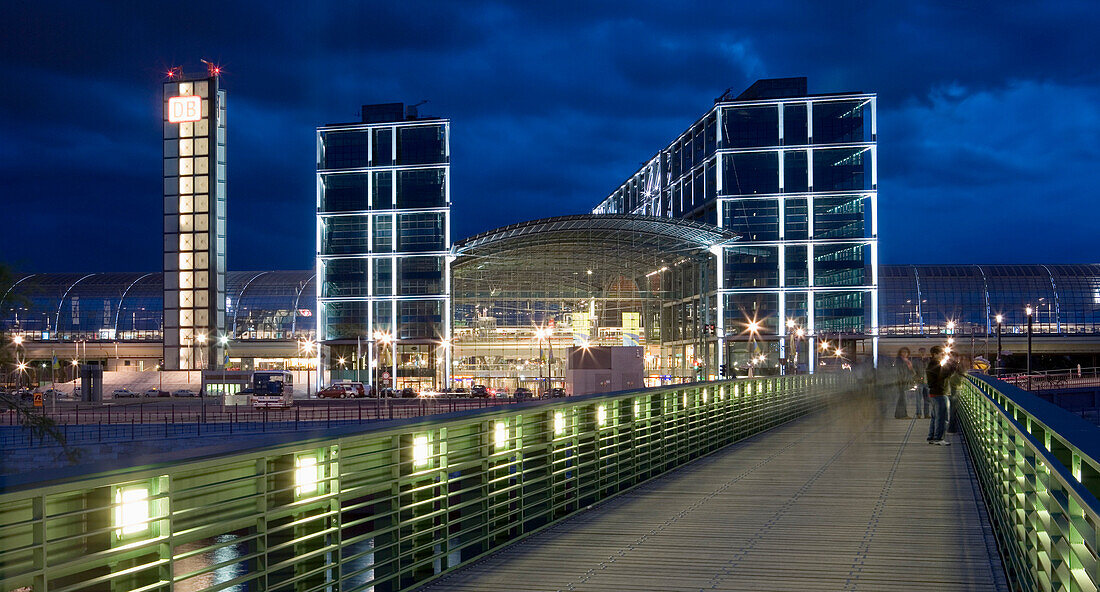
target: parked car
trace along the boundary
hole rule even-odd
[[[467,389],[463,387],[457,387],[453,389],[453,393],[458,396],[463,397],[461,396],[466,396],[468,393]]]
[[[59,390],[54,388],[50,388],[43,392],[43,395],[48,398],[52,397],[56,399],[62,398],[68,395],[68,393],[64,393]]]
[[[400,397],[405,398],[416,398],[417,396],[416,391],[408,387],[404,387],[400,392]]]
[[[514,391],[513,396],[517,399],[529,398],[533,397],[533,392],[529,389],[525,387],[519,387]]]
[[[353,392],[352,396],[357,397],[367,397],[367,392],[363,383],[350,381],[338,381],[333,383],[333,386],[339,385],[342,386],[349,387]]]
[[[491,396],[488,388],[484,385],[473,385],[470,391],[470,396],[473,398],[488,398]]]
[[[127,388],[119,388],[112,391],[112,398],[135,398],[139,396],[137,393]]]
[[[172,396],[179,397],[194,397],[198,395],[194,391],[187,389],[180,389],[172,392]]]
[[[555,388],[551,388],[549,392],[549,396],[555,398],[565,397],[567,396],[566,392],[564,388],[556,387]]]
[[[152,388],[145,391],[144,396],[147,397],[169,397],[170,395],[169,391]]]
[[[350,385],[337,383],[318,391],[317,396],[320,398],[348,398],[356,396],[356,392]]]

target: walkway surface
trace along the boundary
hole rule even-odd
[[[849,402],[734,445],[604,503],[434,582],[423,590],[502,591],[532,590],[651,591],[694,590],[968,590],[1007,590],[996,547],[965,450],[958,435],[950,435],[951,447],[927,445],[927,420],[884,419],[874,404]]]

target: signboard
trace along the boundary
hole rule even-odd
[[[170,97],[168,101],[168,119],[170,123],[192,122],[201,120],[201,98],[198,96],[181,96],[179,97]]]
[[[639,346],[641,339],[641,314],[634,312],[622,312],[622,330],[623,346]]]
[[[382,377],[384,379],[388,379],[390,378],[390,374],[387,372],[383,372]]]
[[[33,406],[38,407],[43,407],[43,393],[39,392],[35,392],[33,395]]]
[[[572,315],[572,322],[573,344],[576,346],[587,346],[590,340],[591,328],[588,314],[581,312],[574,312]]]

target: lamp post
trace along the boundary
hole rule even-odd
[[[23,340],[23,335],[15,335],[12,339],[14,344],[16,347],[16,361],[19,372],[17,374],[17,388],[21,388],[22,384],[22,371],[26,369],[26,364],[22,362],[19,350],[22,348]]]
[[[376,351],[376,358],[375,371],[376,379],[375,384],[379,386],[379,396],[381,396],[381,389],[380,382],[381,378],[382,354],[383,348],[390,343],[392,337],[389,332],[375,331],[373,334],[374,339],[380,344]]]
[[[797,374],[798,370],[798,350],[797,348],[798,342],[805,338],[805,330],[801,327],[796,327],[795,334],[796,340],[794,341],[795,345],[793,355],[793,373]]]
[[[1003,315],[998,313],[995,317],[997,328],[997,345],[996,366],[994,374],[997,376],[1001,376],[1001,363],[1002,341],[1002,333]]]
[[[760,322],[753,320],[748,323],[747,328],[749,332],[750,336],[748,352],[751,360],[748,369],[748,374],[750,378],[754,377],[754,363],[755,359],[752,355],[753,351],[755,348],[755,338],[760,329]]]
[[[223,370],[228,368],[229,364],[229,339],[228,335],[221,335],[218,339],[220,346],[224,349],[223,353],[222,366]]]
[[[539,343],[540,378],[543,378],[543,341],[546,340],[547,342],[552,334],[552,329],[548,328],[536,328],[535,335]],[[549,393],[549,375],[550,371],[548,359],[545,364],[546,372],[545,377],[543,380],[543,393]]]
[[[1032,345],[1033,323],[1033,317],[1034,309],[1030,304],[1026,306],[1025,310],[1027,317],[1027,357],[1026,361],[1027,365],[1026,369],[1027,373],[1027,389],[1030,393],[1031,389],[1032,357]]]

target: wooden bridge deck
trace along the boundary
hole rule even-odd
[[[977,486],[958,435],[950,435],[951,447],[930,446],[925,442],[928,420],[883,419],[879,406],[866,402],[849,402],[727,448],[608,501],[432,583],[423,590],[497,591],[546,590],[622,591],[627,590],[936,590],[1008,590]]]

